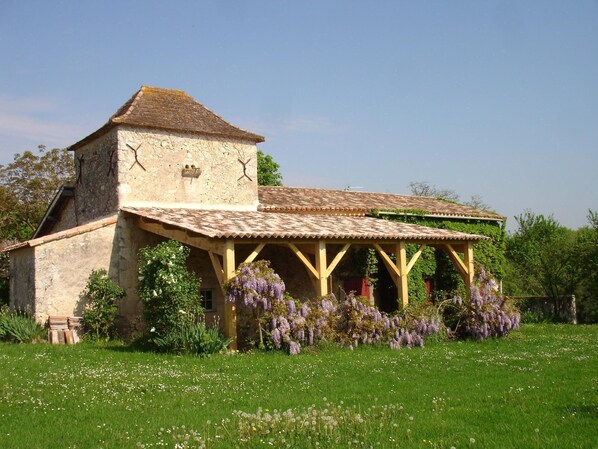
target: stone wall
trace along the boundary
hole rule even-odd
[[[114,258],[115,262],[110,273],[115,282],[125,290],[125,296],[119,305],[118,327],[123,331],[125,336],[140,332],[144,329],[142,316],[143,308],[137,294],[138,276],[138,253],[140,248],[147,246],[152,246],[164,240],[160,236],[143,231],[137,228],[134,217],[128,217],[121,214],[117,223],[115,251]]]
[[[23,310],[28,309],[35,314],[35,280],[34,276],[35,264],[35,257],[33,248],[26,247],[10,253],[10,289],[11,293],[10,298],[10,305],[13,310]],[[14,292],[19,292],[19,294],[14,294]]]
[[[84,289],[92,270],[104,268],[110,272],[114,261],[112,257],[114,240],[115,225],[111,225],[67,238],[48,242],[32,248],[35,258],[35,267],[26,271],[33,273],[34,285],[32,290],[36,297],[34,310],[35,318],[40,322],[46,322],[48,315],[71,316],[81,316],[84,306],[80,299],[80,295]],[[22,298],[28,287],[20,284],[18,298]],[[11,259],[20,259],[21,250],[11,252]]]
[[[75,207],[75,202],[74,198],[69,198],[65,203],[65,204],[60,212],[60,216],[59,220],[54,223],[51,229],[47,234],[51,234],[72,228],[77,226],[76,214]]]
[[[120,205],[150,205],[154,206],[167,205],[176,206],[255,210],[258,204],[257,185],[257,151],[254,143],[211,137],[135,129],[127,127],[118,127],[118,192]]]
[[[76,178],[75,199],[76,208],[75,213],[77,223],[82,224],[114,213],[118,210],[117,183],[117,163],[118,155],[116,151],[117,145],[117,130],[113,130],[75,151]]]
[[[554,298],[550,297],[528,296],[521,296],[511,297],[519,309],[523,312],[531,313],[536,319],[557,322],[577,324],[577,314],[576,299],[574,295],[567,295]]]

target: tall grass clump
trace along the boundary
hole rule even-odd
[[[40,324],[36,322],[33,316],[27,311],[11,311],[5,305],[0,308],[0,341],[19,343],[27,343],[40,342],[44,340],[45,329]]]

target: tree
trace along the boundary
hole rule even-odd
[[[552,216],[546,217],[527,211],[515,218],[519,227],[517,231],[507,239],[507,272],[504,285],[506,293],[510,295],[535,295],[555,298],[566,295],[576,295],[580,320],[586,322],[598,322],[598,214],[590,210],[588,216],[589,226],[585,226],[575,231],[560,225]]]
[[[582,277],[580,286],[577,292],[578,302],[578,310],[581,320],[588,323],[592,322],[594,323],[598,322],[598,212],[590,210],[587,217],[590,226],[583,227],[578,230],[579,250],[579,255],[578,259],[581,266]]]
[[[409,187],[411,191],[412,195],[416,196],[436,198],[452,202],[461,202],[459,194],[453,190],[449,189],[441,189],[424,181],[409,182]],[[490,210],[490,206],[484,202],[482,197],[476,194],[472,196],[469,201],[462,202],[462,204],[481,210]]]
[[[282,176],[279,171],[280,165],[273,160],[272,156],[265,154],[260,150],[257,151],[258,186],[282,186]]]
[[[26,151],[22,154],[16,153],[12,162],[6,166],[0,164],[0,242],[9,239],[25,240],[31,237],[44,214],[51,200],[59,187],[74,178],[74,171],[73,156],[67,150],[55,148],[47,151],[45,146],[39,145],[37,153]]]
[[[409,185],[412,195],[416,196],[437,198],[445,200],[454,202],[458,202],[460,198],[458,194],[454,190],[446,189],[441,189],[424,181],[416,181],[414,182],[410,182]]]
[[[583,277],[579,257],[582,243],[577,232],[560,225],[552,216],[547,217],[535,214],[530,211],[526,211],[516,218],[518,229],[507,241],[507,260],[508,282],[505,286],[509,294],[522,295],[540,295],[554,298],[575,293]]]

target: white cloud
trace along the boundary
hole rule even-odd
[[[59,102],[50,98],[12,97],[0,97],[0,135],[3,141],[13,142],[16,146],[21,141],[35,142],[49,146],[67,146],[84,135],[80,125],[69,121],[66,114],[61,109]]]

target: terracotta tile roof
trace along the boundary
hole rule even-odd
[[[116,126],[122,124],[138,127],[238,139],[257,143],[265,141],[263,137],[235,127],[199,103],[182,90],[165,89],[146,86],[142,86],[108,121],[103,127],[68,148],[73,151]]]
[[[117,223],[117,214],[111,216],[69,229],[15,244],[7,247],[1,250],[2,252],[6,252],[26,247],[33,247],[50,242],[63,239],[69,238],[111,225]]]
[[[423,213],[428,216],[472,218],[495,220],[503,220],[503,217],[498,214],[434,198],[382,193],[359,192],[351,191],[310,188],[286,187],[272,187],[260,186],[258,190],[259,198],[259,210],[264,211],[318,213],[330,213],[360,215],[366,214],[374,210],[381,211],[404,211],[414,213]]]
[[[202,236],[213,238],[282,239],[380,240],[410,240],[477,241],[487,238],[482,236],[447,230],[426,227],[361,216],[302,214],[286,213],[183,209],[124,207],[122,211],[196,233]]]

